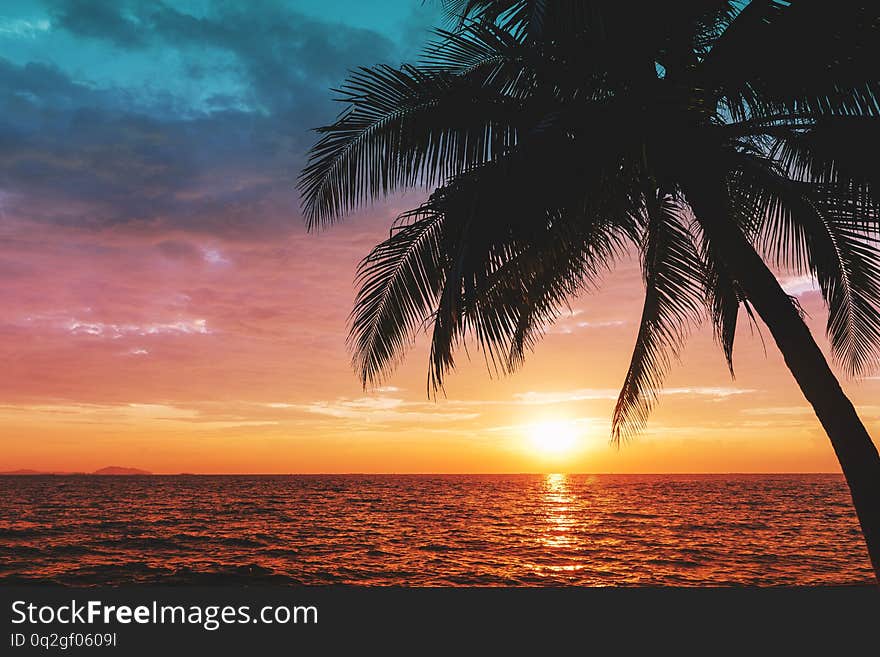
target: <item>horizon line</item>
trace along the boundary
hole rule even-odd
[[[575,476],[602,476],[606,475],[621,476],[695,475],[838,475],[843,476],[843,472],[836,471],[705,471],[701,472],[687,471],[652,472],[572,472],[550,471],[486,472],[379,472],[357,471],[333,472],[153,472],[146,471],[141,473],[100,473],[96,471],[26,471],[30,468],[23,468],[18,470],[4,471],[0,472],[0,476],[91,476],[114,477],[163,476],[347,476],[360,475],[397,476],[534,476],[558,475]]]

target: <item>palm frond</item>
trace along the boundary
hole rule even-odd
[[[780,128],[769,132],[774,141],[768,151],[790,178],[804,182],[821,184],[832,183],[847,187],[865,204],[870,204],[870,198],[880,199],[880,167],[876,165],[877,151],[880,146],[880,120],[867,116],[848,117],[822,117],[808,127]]]
[[[540,34],[548,4],[546,0],[442,0],[447,17],[460,27],[470,22],[477,22],[488,25],[496,25],[521,39],[525,37],[537,38]],[[557,0],[557,4],[565,4],[571,0]]]
[[[880,251],[876,239],[880,208],[871,198],[854,192],[850,186],[836,183],[809,183],[788,179],[772,161],[746,157],[739,180],[733,185],[733,194],[748,200],[757,232],[757,240],[762,249],[777,265],[798,273],[814,276],[829,310],[827,329],[834,356],[843,363],[851,374],[858,375],[868,372],[876,365],[880,342]]]
[[[880,80],[875,63],[880,57],[880,5],[859,0],[843,0],[833,3],[816,0],[751,0],[719,37],[707,58],[702,73],[706,86],[715,90],[735,120],[786,111],[805,111],[820,115],[863,115],[880,116]]]
[[[445,258],[441,247],[442,215],[420,208],[400,216],[389,238],[376,246],[358,267],[359,290],[350,319],[349,344],[354,354],[353,363],[365,387],[379,384],[383,376],[390,373],[405,353],[419,328],[429,316],[434,307],[445,277]]]
[[[500,372],[511,373],[523,364],[526,355],[558,317],[559,313],[576,294],[594,289],[601,277],[625,251],[635,227],[635,220],[628,208],[609,209],[566,207],[546,212],[539,228],[520,241],[519,248],[487,279],[485,287],[477,292],[474,315],[480,319],[474,323],[480,345]]]
[[[396,361],[420,326],[432,329],[428,384],[430,393],[441,389],[446,375],[454,367],[456,353],[468,338],[475,339],[492,369],[502,374],[512,371],[571,295],[597,279],[622,251],[622,242],[635,234],[636,195],[623,188],[631,178],[620,176],[624,163],[612,152],[601,158],[602,148],[610,148],[613,140],[591,142],[592,159],[569,140],[558,143],[543,138],[534,142],[527,140],[501,160],[468,170],[434,192],[425,204],[406,218],[418,218],[397,231],[364,262],[352,333],[356,364],[366,384],[372,384]],[[402,288],[418,284],[422,291],[417,295]]]
[[[645,202],[648,219],[643,257],[646,296],[632,359],[614,410],[611,434],[615,442],[643,427],[657,399],[659,388],[691,325],[701,317],[703,302],[703,266],[695,249],[692,236],[681,221],[682,210],[673,198],[666,196],[657,197],[652,189]]]
[[[700,258],[705,269],[704,276],[704,291],[708,313],[712,323],[715,338],[722,350],[730,375],[734,376],[733,352],[740,305],[747,302],[744,294],[735,280],[730,274],[716,245],[704,237],[701,245]]]
[[[632,214],[622,207],[599,209],[598,204],[583,200],[602,178],[590,182],[586,190],[570,184],[562,170],[523,158],[520,163],[522,169],[494,166],[488,171],[473,172],[443,189],[442,197],[433,197],[434,206],[456,230],[447,233],[456,240],[443,249],[450,255],[449,268],[433,320],[429,369],[429,390],[441,390],[446,376],[455,364],[455,353],[471,335],[483,353],[492,372],[503,374],[512,372],[574,293],[593,285],[623,251],[622,244],[634,231]],[[561,179],[557,187],[551,179]]]
[[[322,136],[310,152],[309,161],[297,181],[310,227],[333,220],[368,200],[380,198],[400,188],[435,184],[469,167],[492,159],[516,141],[516,122],[522,117],[520,105],[498,93],[491,87],[463,76],[430,72],[408,65],[398,69],[382,66],[358,69],[340,90],[340,100],[350,105],[336,122],[317,131]]]
[[[542,50],[523,44],[509,32],[492,23],[474,22],[453,31],[435,30],[435,39],[428,44],[419,61],[419,69],[430,74],[453,75],[463,78],[476,89],[484,87],[506,99],[515,99],[521,102],[532,99],[538,83],[538,76],[547,71]]]
[[[452,74],[465,74],[487,67],[496,67],[507,62],[517,62],[522,46],[508,32],[499,28],[493,24],[474,23],[454,31],[439,29],[434,31],[435,39],[428,44],[424,50],[419,63],[419,68],[428,72],[442,72]],[[491,82],[491,76],[486,77]]]

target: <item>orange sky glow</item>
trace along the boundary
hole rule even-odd
[[[431,401],[426,394],[426,340],[418,341],[403,367],[379,390],[364,392],[350,367],[345,345],[346,320],[353,298],[355,263],[384,232],[402,202],[381,205],[319,235],[310,235],[293,219],[288,237],[272,243],[211,237],[162,238],[112,228],[95,234],[63,229],[35,238],[24,223],[5,222],[2,238],[18,247],[6,259],[31,268],[3,284],[8,316],[0,338],[3,452],[0,469],[90,471],[109,464],[137,467],[160,473],[499,472],[837,472],[834,454],[763,326],[760,334],[743,319],[735,352],[737,378],[732,381],[707,326],[693,334],[644,433],[617,448],[608,443],[611,410],[630,355],[643,291],[635,260],[624,261],[607,275],[601,291],[575,299],[518,374],[493,378],[476,350],[449,379],[445,397]],[[841,375],[845,387],[874,435],[880,434],[880,376],[856,382]],[[808,280],[782,275],[787,288],[801,300],[815,334],[822,336],[824,316],[818,294]],[[534,432],[559,426],[572,437],[564,449],[541,449]]]

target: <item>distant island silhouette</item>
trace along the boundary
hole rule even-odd
[[[0,475],[70,475],[77,474],[84,475],[88,474],[95,475],[150,475],[152,472],[136,468],[116,466],[107,466],[90,473],[83,472],[47,471],[41,471],[29,469],[21,469],[10,471],[0,472]]]
[[[148,475],[153,473],[145,470],[134,468],[115,466],[108,466],[92,472],[92,474],[99,475]]]

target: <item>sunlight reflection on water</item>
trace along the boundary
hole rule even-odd
[[[543,536],[543,542],[547,545],[553,547],[562,547],[573,544],[574,540],[571,531],[576,523],[575,519],[571,517],[573,498],[569,495],[567,475],[562,474],[547,474],[545,481],[545,493],[544,498],[546,515],[548,527]]]

